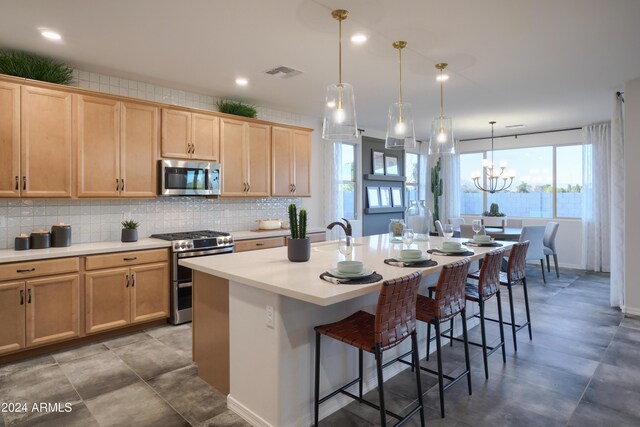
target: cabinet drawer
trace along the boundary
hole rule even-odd
[[[309,234],[306,236],[310,239],[310,243],[323,242],[326,240],[326,233],[324,232],[320,232],[322,233],[315,233]]]
[[[65,258],[45,260],[5,264],[0,265],[0,280],[12,280],[57,274],[75,272],[79,271],[79,257]]]
[[[168,249],[159,249],[153,250],[127,252],[122,252],[100,255],[86,256],[85,267],[86,270],[92,270],[117,267],[159,262],[166,262],[168,259]]]
[[[263,249],[279,247],[284,246],[284,237],[273,237],[271,238],[266,238],[256,239],[237,241],[235,243],[235,252],[240,252]]]

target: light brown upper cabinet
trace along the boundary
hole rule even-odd
[[[109,98],[78,96],[78,197],[156,197],[156,155],[158,136],[158,108],[150,105],[124,102]]]
[[[271,181],[272,185],[271,190],[271,196],[310,196],[310,172],[311,150],[311,132],[303,130],[293,129],[274,126],[272,130],[272,165],[271,170],[272,176]]]
[[[222,187],[221,192],[223,196],[269,196],[270,184],[269,170],[270,166],[271,127],[267,125],[225,118],[220,120],[220,160],[222,172]]]
[[[0,197],[20,197],[20,144],[20,86],[16,84],[0,82],[0,159],[2,159],[2,167],[0,167]]]
[[[197,113],[167,108],[162,108],[162,144],[161,153],[162,157],[182,159],[195,159],[213,161],[219,161],[219,118],[213,115]]]
[[[72,175],[71,171],[72,159],[72,105],[73,95],[67,92],[28,86],[21,86],[21,104],[20,181],[20,197],[72,197]]]

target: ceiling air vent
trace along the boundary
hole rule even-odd
[[[301,71],[285,66],[279,66],[267,71],[266,72],[266,73],[274,76],[279,76],[282,78],[290,78],[298,75],[302,73]]]

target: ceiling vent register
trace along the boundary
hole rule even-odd
[[[302,74],[302,72],[293,68],[282,65],[269,70],[265,73],[271,75],[275,76],[279,76],[282,78],[289,78]]]

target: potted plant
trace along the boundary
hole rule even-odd
[[[223,113],[235,115],[252,118],[256,118],[257,114],[256,108],[251,105],[239,101],[225,100],[221,100],[217,102],[218,111]]]
[[[297,213],[297,208],[295,204],[289,204],[289,221],[291,233],[291,237],[288,241],[288,259],[293,262],[307,262],[310,258],[310,241],[306,234],[307,222],[307,210],[301,209],[299,213],[299,220]]]
[[[73,77],[73,70],[70,66],[49,58],[22,51],[4,50],[0,50],[0,74],[5,74],[30,79],[59,84],[69,84]]]
[[[501,220],[497,223],[500,227],[504,229],[506,226],[506,214],[499,211],[499,207],[497,203],[491,203],[489,211],[483,212],[483,217],[490,218],[500,218]],[[492,221],[492,224],[486,224],[489,225],[495,225],[496,223]],[[485,224],[486,220],[485,222],[483,218],[483,224]]]
[[[121,234],[121,242],[136,242],[138,239],[138,229],[139,223],[133,220],[126,220],[121,223],[123,228]]]

